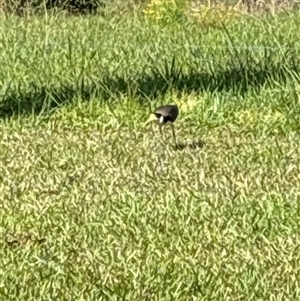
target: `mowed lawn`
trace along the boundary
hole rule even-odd
[[[0,256],[0,300],[192,300],[300,300],[300,212],[299,208],[300,186],[299,144],[300,117],[299,50],[299,12],[278,15],[254,17],[238,14],[229,14],[221,21],[212,14],[209,20],[182,16],[172,22],[156,21],[147,16],[99,17],[77,17],[51,16],[47,18],[2,18],[0,28],[1,67],[0,72],[0,225],[1,233]],[[175,128],[179,147],[175,148],[170,127],[164,128],[162,137],[156,125],[143,126],[150,112],[160,105],[174,102],[178,104],[180,112]]]

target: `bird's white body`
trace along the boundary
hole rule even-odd
[[[164,116],[161,116],[158,120],[157,118],[157,123],[162,126],[165,125],[169,125],[173,123],[170,121],[164,122]]]

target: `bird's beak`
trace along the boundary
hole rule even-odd
[[[158,120],[157,119],[157,118],[154,114],[150,114],[149,118],[148,119],[144,124],[144,126],[151,122]]]

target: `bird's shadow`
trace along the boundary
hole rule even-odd
[[[193,149],[202,149],[204,147],[205,143],[205,141],[200,139],[201,140],[194,139],[196,140],[190,140],[183,142],[178,143],[174,146],[175,150]]]

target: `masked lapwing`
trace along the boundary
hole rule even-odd
[[[152,113],[150,115],[148,119],[145,123],[145,125],[151,122],[153,122],[159,125],[160,132],[162,135],[162,131],[161,126],[167,125],[171,125],[175,146],[177,146],[176,138],[174,128],[174,123],[178,116],[179,112],[178,106],[176,104],[172,105],[164,105],[159,107]]]

